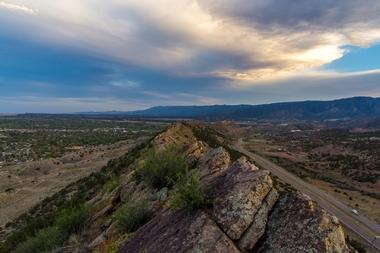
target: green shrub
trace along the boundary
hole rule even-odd
[[[206,204],[206,200],[205,196],[201,187],[199,175],[193,171],[184,175],[180,175],[177,181],[175,186],[174,191],[170,199],[170,207],[175,210],[180,208],[184,208],[190,211],[201,208]]]
[[[14,252],[15,253],[38,253],[46,251],[51,250],[64,243],[65,239],[63,235],[61,230],[56,227],[50,227],[39,231],[34,237],[29,238],[18,246]]]
[[[150,217],[150,210],[147,201],[135,200],[131,199],[120,208],[116,213],[115,217],[118,227],[121,232],[133,232],[145,223]]]
[[[109,193],[116,189],[120,184],[120,178],[117,176],[113,176],[103,185],[102,190],[103,193]]]
[[[18,245],[14,251],[16,253],[38,253],[52,250],[60,246],[62,246],[69,236],[74,233],[79,233],[86,221],[88,216],[88,212],[86,207],[82,205],[77,207],[69,207],[61,211],[52,226],[41,229],[33,236],[29,237]]]
[[[137,171],[138,177],[153,187],[159,189],[163,187],[168,187],[172,186],[177,174],[185,174],[188,168],[188,165],[184,156],[177,147],[173,146],[169,146],[166,150],[161,151],[157,151],[152,148],[146,155],[144,163],[141,169]]]
[[[61,212],[56,220],[55,225],[56,226],[63,232],[65,236],[69,236],[71,234],[75,233],[79,233],[82,229],[87,219],[88,215],[88,210],[86,206],[78,206],[80,207],[69,208],[65,209]]]
[[[217,138],[218,134],[215,130],[210,127],[199,128],[189,125],[191,128],[194,134],[197,139],[203,141],[213,148],[216,148],[221,145]]]
[[[358,241],[354,240],[356,239],[351,239],[348,235],[345,240],[355,249],[360,253],[365,253],[367,252],[366,248],[363,244]]]

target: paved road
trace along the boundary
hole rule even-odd
[[[335,216],[345,225],[366,241],[376,250],[377,249],[380,253],[380,238],[375,240],[375,236],[380,236],[380,227],[376,222],[372,221],[360,214],[356,215],[351,212],[352,209],[327,193],[310,184],[279,166],[257,154],[250,152],[243,148],[243,142],[241,138],[238,143],[231,147],[253,159],[257,165],[270,171],[284,182],[289,184],[298,190],[310,196],[314,200],[323,208],[331,214]]]

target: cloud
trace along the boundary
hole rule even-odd
[[[0,8],[4,8],[16,11],[20,11],[25,12],[31,14],[36,14],[37,12],[37,11],[24,5],[21,5],[9,3],[2,1],[0,1]]]
[[[217,104],[221,102],[221,100],[217,98],[208,96],[201,95],[196,93],[178,92],[163,93],[156,91],[142,91],[141,94],[148,97],[146,100],[150,101],[151,104],[156,105],[160,104],[161,105],[197,105],[195,104],[202,105],[206,105]]]
[[[172,96],[158,92],[154,91],[143,91],[140,93],[146,96],[160,99],[165,100],[171,100],[172,98]]]
[[[347,45],[368,46],[380,40],[380,2],[376,0],[363,1],[353,0],[338,1],[332,0],[270,0],[266,1],[256,0],[176,0],[126,0],[92,1],[60,0],[48,2],[39,0],[27,1],[20,1],[20,6],[27,2],[34,9],[39,9],[39,18],[32,21],[25,19],[24,29],[32,37],[36,36],[35,31],[39,31],[38,36],[50,42],[78,48],[122,62],[169,72],[173,75],[190,76],[213,76],[231,79],[256,81],[281,79],[320,67],[341,57],[348,52],[341,47]],[[34,29],[25,28],[29,26]]]
[[[143,92],[143,95],[151,98],[147,101],[139,98],[131,99],[124,99],[113,96],[99,97],[87,96],[89,97],[72,97],[20,96],[0,96],[0,113],[21,113],[28,112],[33,113],[37,112],[52,113],[66,113],[92,111],[109,111],[113,110],[124,111],[129,111],[141,109],[157,105],[158,102],[161,105],[183,105],[206,104],[216,104],[220,100],[204,96],[191,94],[181,93],[166,95],[166,96],[157,92]]]
[[[122,89],[129,88],[136,88],[140,86],[140,83],[135,81],[129,80],[119,80],[117,81],[112,81],[110,82],[110,86],[118,88],[124,88]]]
[[[32,96],[23,95],[13,96],[0,96],[0,113],[5,112],[47,112],[51,113],[64,112],[93,111],[103,111],[118,110],[123,111],[143,109],[149,107],[159,105],[198,105],[221,104],[255,104],[290,101],[305,100],[324,100],[355,96],[376,96],[380,97],[380,70],[368,71],[352,73],[342,73],[330,72],[323,75],[310,73],[309,75],[294,77],[286,80],[269,82],[257,82],[252,86],[242,86],[238,89],[233,85],[223,88],[212,89],[208,88],[194,91],[190,88],[183,92],[176,90],[171,92],[153,91],[137,91],[128,97],[117,97],[118,94],[102,93],[103,94],[90,93],[85,96],[80,96],[76,97],[70,96],[46,96],[46,94],[36,94]],[[235,82],[237,80],[229,80]]]
[[[35,100],[20,101],[26,106],[38,104],[38,98],[46,103],[37,108],[45,108],[50,102],[66,111],[72,110],[64,102],[70,102],[82,110],[92,107],[99,110],[148,107],[152,105],[175,104],[257,103],[308,98],[331,98],[356,95],[379,95],[380,76],[378,72],[342,73],[324,70],[323,66],[349,53],[349,46],[368,47],[380,41],[380,2],[376,0],[346,0],[342,1],[330,0],[175,0],[57,0],[53,1],[29,0],[0,1],[2,31],[0,38],[5,56],[0,62],[1,95],[11,97],[17,94],[21,96],[33,95]],[[38,14],[18,16],[9,10]],[[45,87],[31,84],[50,84]],[[11,109],[10,105],[3,104],[5,108]],[[61,97],[55,104],[55,97]],[[71,98],[73,93],[79,98]],[[93,99],[80,99],[87,96]]]
[[[301,75],[290,78],[286,80],[277,80],[270,82],[257,82],[253,85],[230,84],[224,94],[228,94],[228,98],[224,101],[227,103],[241,103],[256,104],[291,101],[310,100],[325,100],[357,96],[365,96],[380,97],[380,70],[374,70],[372,71],[365,71],[349,73],[328,72],[318,73],[310,73],[307,75]],[[231,82],[236,82],[236,80],[231,80]]]
[[[26,112],[35,113],[33,112],[56,113],[66,113],[90,111],[104,111],[119,110],[124,111],[140,109],[144,104],[136,101],[126,101],[111,97],[105,97],[101,98],[97,97],[89,97],[85,98],[79,97],[50,97],[32,96],[4,97],[0,96],[0,112],[22,113]]]

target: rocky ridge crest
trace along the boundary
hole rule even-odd
[[[337,219],[329,215],[307,196],[298,192],[280,192],[274,187],[273,180],[269,172],[265,168],[259,169],[244,157],[232,162],[229,152],[222,147],[212,148],[206,143],[196,138],[192,129],[193,125],[178,123],[156,137],[153,142],[155,147],[159,149],[172,144],[180,145],[191,162],[195,165],[195,169],[201,174],[201,185],[210,203],[210,207],[190,213],[184,210],[172,211],[161,201],[157,201],[154,217],[147,223],[135,232],[131,238],[125,241],[118,251],[122,253],[147,252],[254,252],[318,252],[344,253],[353,252],[346,243],[343,230]],[[136,194],[137,188],[132,189],[128,186],[123,189]]]

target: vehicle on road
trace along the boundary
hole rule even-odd
[[[356,215],[359,215],[359,213],[356,209],[352,209],[351,212]]]

